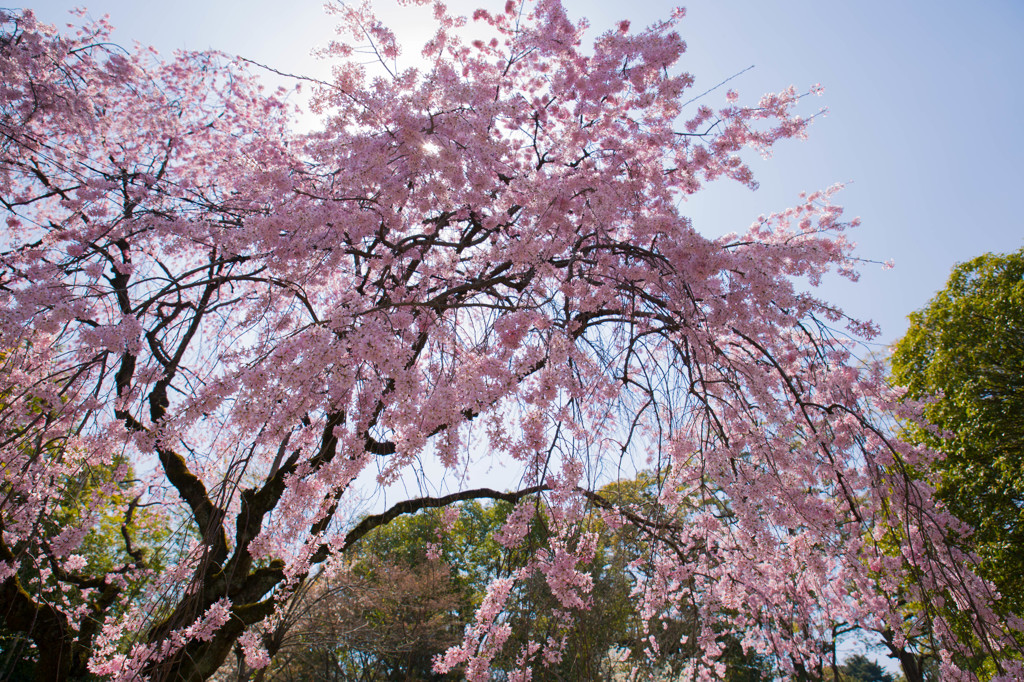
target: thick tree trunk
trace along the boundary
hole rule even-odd
[[[893,631],[887,631],[882,633],[885,645],[891,651],[890,656],[897,659],[900,663],[902,669],[907,682],[924,682],[924,678],[922,661],[922,657],[908,650],[904,647],[900,647],[896,646]]]

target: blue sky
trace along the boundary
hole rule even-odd
[[[798,193],[848,182],[838,201],[864,223],[851,235],[864,259],[896,262],[893,271],[866,263],[859,284],[827,280],[822,294],[856,316],[875,319],[882,327],[881,343],[888,343],[904,333],[907,314],[925,305],[956,263],[989,251],[1009,252],[1024,247],[1024,223],[1017,200],[1023,189],[1024,129],[1017,121],[1024,104],[1024,4],[1016,0],[988,0],[974,3],[933,1],[693,0],[680,30],[690,47],[682,67],[696,76],[695,94],[752,65],[756,66],[730,83],[746,100],[792,85],[803,89],[820,82],[827,90],[819,101],[830,113],[813,124],[809,140],[780,145],[771,161],[753,163],[762,187],[756,192],[722,182],[697,196],[685,208],[700,229],[711,235],[741,230],[758,215],[794,204]],[[95,0],[87,7],[94,17],[109,13],[122,45],[137,40],[167,53],[176,48],[217,48],[296,73],[327,75],[328,67],[310,56],[310,49],[331,39],[333,25],[318,0],[292,0],[287,6],[267,0],[183,0],[173,3]],[[602,0],[566,0],[572,17],[587,17],[596,33],[626,17],[639,27],[667,15],[676,3],[659,0],[626,4]],[[47,21],[64,24],[67,10],[83,1],[48,0],[33,7]],[[382,1],[376,4],[401,29],[414,29],[420,15]],[[501,0],[459,0],[466,11]],[[703,100],[712,105],[720,102],[721,91]]]

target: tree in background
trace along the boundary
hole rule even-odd
[[[862,654],[856,654],[846,659],[841,667],[842,675],[840,679],[844,682],[893,682],[893,678],[877,663]]]
[[[322,574],[306,593],[292,603],[297,617],[283,620],[275,636],[283,639],[278,655],[260,678],[268,682],[291,680],[423,680],[461,679],[454,671],[442,676],[431,671],[432,660],[460,640],[465,627],[471,624],[492,580],[510,577],[529,563],[530,551],[504,548],[495,540],[513,509],[508,503],[483,504],[474,500],[457,506],[458,518],[445,519],[451,512],[430,511],[405,517],[371,531],[347,558],[348,564]],[[591,604],[569,624],[549,615],[560,607],[543,577],[535,576],[518,587],[508,609],[507,622],[511,629],[511,642],[566,637],[566,644],[561,658],[533,675],[535,680],[583,679],[596,681],[619,679],[630,671],[619,660],[629,653],[658,678],[673,679],[698,652],[681,640],[695,629],[694,613],[679,613],[654,635],[660,648],[657,661],[644,662],[643,653],[649,635],[631,607],[632,593],[646,564],[645,547],[631,527],[609,528],[596,513],[584,519],[588,528],[599,536],[593,559],[583,568],[593,583]],[[771,679],[772,666],[766,657],[745,654],[736,634],[723,628],[725,679],[729,682],[755,682]],[[532,518],[528,545],[546,543],[551,530],[542,511]],[[614,485],[601,491],[610,499],[643,494],[643,480]],[[518,665],[513,656],[497,656],[491,668],[504,675],[514,674]]]
[[[331,571],[308,583],[307,589],[295,597],[272,635],[277,643],[277,653],[268,666],[255,671],[245,663],[244,654],[239,648],[235,660],[219,672],[219,680],[242,680],[254,679],[269,682],[300,681],[355,681],[456,680],[459,676],[435,674],[432,669],[433,657],[461,641],[463,621],[458,614],[461,596],[450,580],[449,569],[442,563],[425,561],[412,567],[375,558],[371,565],[363,564],[353,570]]]
[[[955,514],[975,528],[970,543],[983,558],[982,569],[1018,611],[1024,606],[1024,250],[1008,255],[987,254],[955,267],[945,289],[939,292],[924,309],[911,315],[908,333],[895,345],[892,356],[893,381],[906,388],[908,399],[921,400],[935,399],[924,406],[925,425],[909,427],[910,436],[945,453],[945,458],[931,465],[941,474],[937,492]]]
[[[99,576],[109,576],[115,580],[134,559],[145,560],[154,572],[159,571],[167,559],[168,522],[159,509],[140,505],[137,497],[130,499],[126,493],[132,486],[131,470],[121,474],[116,488],[111,485],[122,465],[90,467],[62,482],[61,501],[55,508],[53,518],[39,526],[38,533],[57,538],[69,529],[81,528],[84,517],[90,517],[89,528],[71,561],[92,578],[69,577],[50,556],[43,564],[24,568],[21,577],[36,590],[58,594],[62,608],[83,613],[82,630],[84,634],[95,633],[103,622],[87,609],[91,599],[107,614],[116,616],[127,612],[134,600],[144,593],[152,577],[152,573],[135,573],[118,581],[118,589],[114,589]],[[0,680],[27,680],[32,678],[39,661],[39,649],[23,631],[11,631],[3,627],[4,619],[0,616]]]
[[[433,509],[399,518],[368,533],[345,557],[344,563],[321,572],[290,605],[291,614],[279,622],[272,637],[280,639],[279,654],[261,674],[261,680],[399,680],[460,679],[456,673],[443,675],[432,672],[433,659],[461,641],[463,630],[482,600],[490,579],[510,573],[509,554],[490,535],[499,529],[511,508],[506,504],[485,505],[472,501],[458,505],[458,519],[448,524],[444,511]]]
[[[53,555],[47,555],[42,562],[23,567],[21,579],[41,592],[56,594],[63,609],[82,612],[82,634],[95,633],[103,623],[87,608],[91,597],[103,610],[113,614],[124,614],[134,599],[144,591],[152,574],[137,573],[127,577],[119,576],[133,560],[145,560],[156,572],[162,568],[166,559],[166,540],[170,533],[167,519],[160,508],[145,504],[132,491],[137,482],[130,464],[123,457],[114,457],[110,464],[79,468],[53,481],[57,499],[50,518],[41,519],[36,529],[37,534],[53,538],[85,526],[89,529],[79,538],[77,550],[68,560],[81,568],[87,575],[120,578],[118,590],[102,580],[69,576]],[[8,631],[0,611],[0,680],[29,680],[39,664],[39,650],[23,630]],[[8,395],[7,391],[0,390],[0,405]]]
[[[908,437],[945,453],[945,457],[930,464],[926,469],[937,474],[937,493],[952,512],[974,529],[962,537],[962,544],[981,555],[980,573],[994,582],[1003,597],[1002,609],[1019,613],[1024,609],[1024,250],[1005,255],[987,254],[955,267],[945,287],[920,311],[911,314],[908,332],[894,347],[892,357],[892,380],[906,389],[906,400],[923,400],[924,423],[907,423]]]
[[[690,104],[691,77],[677,68],[685,47],[673,18],[636,32],[624,21],[587,47],[557,0],[538,0],[475,13],[471,24],[434,5],[435,32],[414,69],[401,61],[398,41],[366,5],[338,7],[343,37],[326,52],[336,62],[333,80],[318,84],[314,102],[323,126],[305,136],[289,132],[289,109],[236,61],[213,53],[183,53],[168,61],[111,47],[103,23],[63,36],[25,12],[0,11],[0,208],[8,228],[0,247],[0,420],[0,602],[5,628],[33,640],[38,679],[199,680],[212,676],[238,644],[249,669],[264,669],[279,649],[274,627],[319,567],[345,558],[372,531],[412,512],[483,499],[514,505],[495,540],[525,557],[513,573],[490,581],[462,638],[433,667],[480,681],[501,661],[511,661],[509,680],[523,680],[565,658],[571,626],[593,606],[599,536],[585,521],[596,512],[610,528],[632,527],[647,557],[631,600],[645,638],[643,659],[658,660],[661,633],[686,620],[674,646],[693,647],[684,674],[719,674],[730,651],[722,633],[741,633],[743,653],[770,656],[793,675],[815,668],[836,622],[904,635],[896,586],[911,586],[920,605],[956,602],[975,635],[960,639],[938,619],[937,650],[950,677],[964,647],[984,647],[1004,680],[1022,674],[1011,632],[952,536],[960,530],[912,472],[930,463],[930,451],[895,440],[882,418],[896,405],[880,366],[862,367],[845,335],[873,330],[796,286],[855,266],[832,190],[804,195],[797,206],[718,240],[702,236],[679,208],[706,183],[723,177],[756,186],[740,153],[806,134],[808,118],[797,113],[802,95],[792,88],[744,106],[731,91],[720,109]],[[166,564],[140,551],[131,530],[115,535],[117,566],[102,575],[80,552],[102,517],[131,520],[133,504],[158,508],[175,523]],[[387,487],[426,458],[461,483],[451,493],[414,496],[357,522],[344,513],[364,472]],[[59,532],[67,482],[98,467],[115,472]],[[546,636],[513,633],[516,598],[545,585]],[[601,488],[650,470],[649,499],[610,498]],[[508,473],[504,490],[473,487],[471,473],[498,460]],[[539,509],[547,516],[541,543],[529,531]],[[899,528],[896,556],[881,540]]]

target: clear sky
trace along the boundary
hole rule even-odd
[[[1024,128],[1018,121],[1024,102],[1024,1],[986,0],[969,3],[946,0],[860,0],[853,2],[810,0],[692,0],[680,30],[690,47],[682,66],[697,78],[695,94],[752,65],[756,67],[729,83],[745,100],[792,85],[802,89],[821,82],[827,90],[819,101],[830,113],[813,124],[809,140],[782,144],[770,161],[753,163],[762,187],[756,192],[723,183],[699,194],[685,209],[708,235],[741,230],[760,214],[794,204],[797,193],[848,182],[838,201],[864,222],[852,235],[861,257],[876,261],[895,260],[893,271],[865,263],[860,283],[827,282],[823,295],[856,316],[872,318],[881,325],[883,344],[902,335],[908,313],[923,306],[943,286],[953,264],[990,251],[1009,252],[1024,247],[1024,219],[1017,199],[1023,192]],[[310,49],[331,39],[333,23],[318,0],[179,0],[173,3],[130,0],[93,0],[87,7],[94,17],[107,13],[118,30],[115,39],[126,46],[137,40],[161,50],[217,48],[295,73],[326,75],[329,67],[310,56]],[[596,33],[626,17],[637,27],[667,15],[676,3],[656,0],[619,3],[608,0],[565,0],[572,17],[587,17]],[[45,21],[63,24],[68,10],[89,0],[43,0],[32,7]],[[381,0],[375,3],[398,29],[414,29],[421,15]],[[502,4],[501,0],[458,0],[458,8]],[[719,105],[723,91],[705,98],[704,103]],[[408,50],[410,63],[418,51]]]

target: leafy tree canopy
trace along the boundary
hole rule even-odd
[[[924,399],[924,424],[907,426],[910,437],[947,454],[931,466],[939,473],[938,493],[952,511],[976,529],[970,544],[984,558],[983,573],[995,582],[1015,611],[1024,606],[1024,250],[1005,255],[987,254],[955,267],[946,286],[925,308],[911,315],[908,334],[895,345],[892,357],[892,380],[906,388],[908,399]]]
[[[514,508],[506,503],[483,504],[472,500],[443,512],[435,510],[404,517],[370,532],[343,568],[325,572],[301,599],[294,619],[282,622],[280,660],[273,661],[264,678],[269,682],[288,680],[352,680],[460,679],[460,670],[437,676],[430,665],[472,623],[490,582],[508,577],[528,566],[529,551],[505,548],[495,540]],[[652,567],[643,542],[638,542],[631,525],[612,530],[596,512],[582,520],[600,538],[593,558],[582,567],[594,585],[587,605],[569,623],[550,614],[561,607],[542,575],[520,583],[505,613],[513,642],[524,643],[532,639],[565,638],[562,655],[533,670],[533,680],[587,679],[596,681],[618,679],[638,665],[657,677],[672,678],[697,657],[696,647],[683,641],[700,630],[693,609],[674,614],[659,631],[648,633],[630,605],[642,573]],[[772,678],[771,658],[742,650],[742,635],[731,630],[723,616],[715,634],[722,644],[725,682],[758,682]],[[530,544],[542,546],[551,532],[548,515],[540,511],[531,521]],[[613,499],[629,493],[639,503],[647,487],[640,481],[629,481],[601,491]],[[518,667],[514,655],[499,655],[491,665],[498,675],[513,675]],[[659,642],[659,657],[646,662],[643,653],[651,635]],[[630,654],[632,665],[622,663]]]
[[[856,654],[846,659],[841,668],[843,682],[893,682],[893,677],[882,668],[879,664],[862,654]]]

